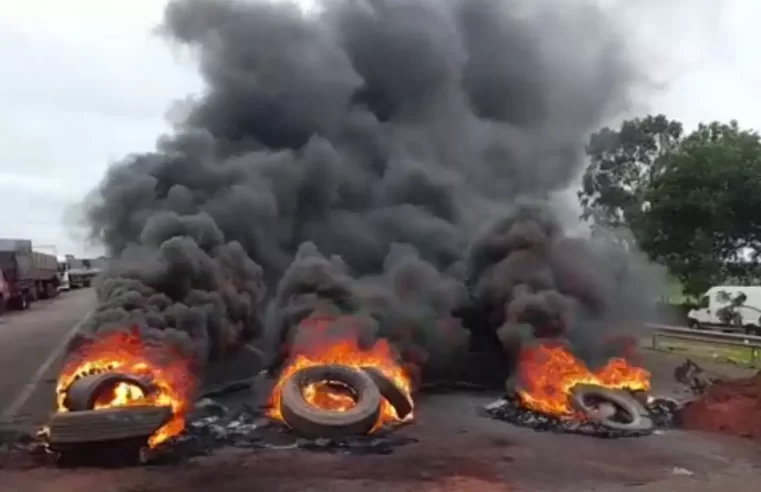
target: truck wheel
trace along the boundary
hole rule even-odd
[[[688,322],[688,327],[691,329],[699,330],[702,328],[700,324],[697,320],[693,319],[689,319]]]

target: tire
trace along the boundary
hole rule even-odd
[[[151,390],[150,385],[143,380],[126,374],[106,372],[82,377],[73,382],[66,390],[66,397],[63,404],[71,411],[82,411],[93,410],[97,398],[102,391],[113,385],[123,382],[135,385],[141,388],[147,395]]]
[[[413,407],[412,403],[404,392],[389,378],[379,370],[373,367],[362,367],[362,369],[373,381],[376,385],[382,397],[389,402],[396,412],[397,416],[402,420],[413,411]]]
[[[382,399],[379,389],[367,373],[350,367],[338,365],[325,365],[305,368],[292,375],[282,388],[280,411],[286,424],[298,433],[309,438],[346,436],[351,435],[364,435],[371,431],[380,417]],[[303,397],[302,388],[308,384],[325,380],[341,382],[352,388],[357,396],[357,401],[354,407],[344,412],[334,412],[322,410],[311,406]]]
[[[614,430],[638,432],[652,430],[654,424],[645,408],[634,398],[624,391],[620,390],[613,390],[592,385],[578,385],[572,391],[571,399],[574,406],[599,424]],[[595,412],[584,402],[585,398],[591,396],[609,402],[625,412],[632,418],[631,422],[623,422],[615,420],[608,416],[597,418]]]
[[[700,324],[697,320],[693,319],[688,319],[688,327],[691,329],[699,330],[702,329],[702,328]]]
[[[50,444],[55,445],[98,442],[109,442],[136,437],[149,437],[172,418],[172,412],[170,407],[162,406],[135,406],[104,409],[93,411],[86,411],[55,413],[49,422]]]

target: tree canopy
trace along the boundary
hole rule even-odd
[[[756,280],[760,274],[761,258],[761,140],[756,132],[739,128],[738,122],[701,124],[695,131],[684,137],[680,122],[658,115],[624,122],[618,130],[604,129],[591,136],[587,151],[590,159],[579,195],[584,217],[599,227],[627,227],[641,247],[650,257],[666,266],[683,284],[688,293],[699,294],[711,285],[731,279],[738,281]]]

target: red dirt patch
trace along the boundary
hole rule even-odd
[[[734,380],[717,382],[709,387],[706,393],[697,400],[689,404],[683,411],[681,416],[683,425],[686,429],[713,432],[718,432],[734,436],[757,439],[761,439],[761,371],[752,377]]]

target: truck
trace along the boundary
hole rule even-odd
[[[688,327],[695,329],[716,329],[727,332],[743,332],[750,335],[761,335],[761,286],[718,285],[712,287],[701,296],[697,307],[688,312]]]
[[[56,256],[32,250],[32,240],[24,239],[0,239],[0,268],[6,286],[5,293],[0,301],[4,307],[21,310],[27,309],[31,303],[41,298],[51,298],[57,295],[59,282],[58,267]]]
[[[97,260],[75,258],[73,255],[65,255],[65,257],[58,259],[59,263],[59,271],[67,276],[68,282],[71,289],[85,288],[90,287],[94,278],[102,270],[92,263],[97,263]]]

